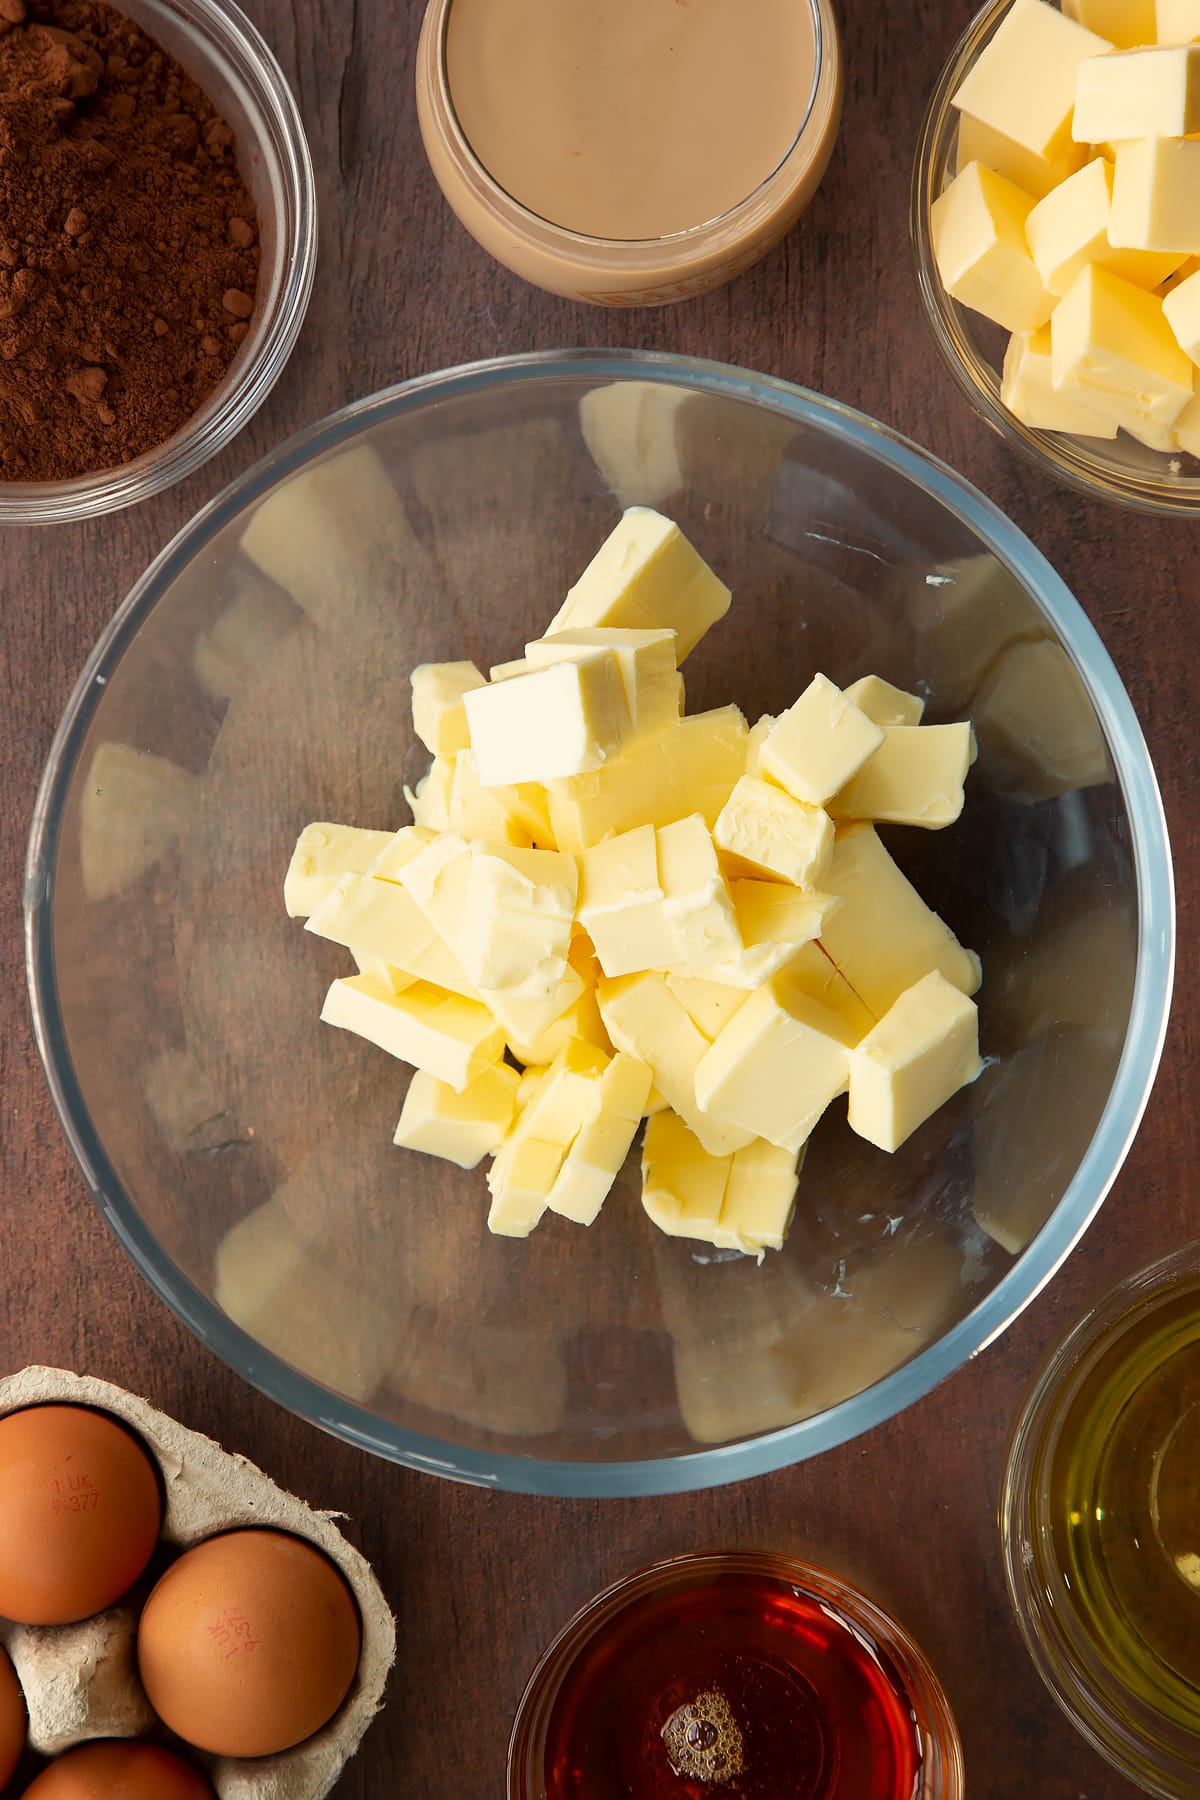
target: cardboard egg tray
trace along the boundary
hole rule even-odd
[[[229,1452],[113,1384],[58,1369],[33,1366],[0,1381],[0,1416],[45,1401],[100,1408],[130,1426],[161,1470],[165,1507],[159,1542],[180,1551],[213,1534],[239,1527],[274,1527],[311,1541],[336,1564],[352,1590],[361,1615],[362,1643],[359,1666],[348,1696],[327,1725],[291,1751],[255,1759],[219,1757],[186,1748],[185,1753],[206,1770],[220,1800],[318,1800],[329,1794],[379,1708],[395,1652],[395,1626],[370,1564],[343,1537],[330,1514],[316,1511],[275,1484],[249,1460]],[[136,1657],[137,1610],[121,1604],[76,1624],[39,1627],[0,1622],[0,1633],[24,1690],[29,1716],[29,1747],[50,1757],[88,1739],[143,1736],[162,1732],[138,1680]]]

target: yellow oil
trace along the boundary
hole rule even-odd
[[[1075,1598],[1078,1616],[1096,1651],[1129,1691],[1157,1714],[1191,1731],[1200,1731],[1200,1287],[1187,1285],[1165,1304],[1130,1318],[1088,1372],[1066,1416],[1050,1467],[1051,1517],[1056,1557]]]

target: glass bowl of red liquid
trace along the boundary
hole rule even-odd
[[[587,1604],[561,1631],[536,1667],[520,1703],[509,1746],[507,1800],[705,1800],[716,1789],[734,1791],[743,1800],[959,1800],[965,1790],[960,1740],[945,1694],[926,1657],[901,1626],[863,1594],[823,1568],[764,1552],[716,1552],[668,1558],[624,1579]]]

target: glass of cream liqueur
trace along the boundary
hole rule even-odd
[[[960,1800],[964,1788],[960,1745],[944,1694],[920,1651],[894,1621],[839,1579],[807,1564],[756,1552],[675,1557],[629,1577],[590,1603],[560,1633],[535,1670],[519,1708],[509,1748],[508,1800],[792,1800]]]
[[[717,286],[765,254],[791,227],[816,190],[837,137],[842,95],[840,46],[828,0],[430,0],[418,55],[417,96],[423,140],[437,179],[462,223],[497,259],[531,282],[568,297],[618,306],[669,302]]]

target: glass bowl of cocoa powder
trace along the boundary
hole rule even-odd
[[[293,96],[273,55],[251,22],[226,0],[55,0],[0,0],[0,523],[53,523],[95,516],[141,501],[191,474],[226,445],[262,404],[289,358],[309,303],[318,248],[312,163]]]

